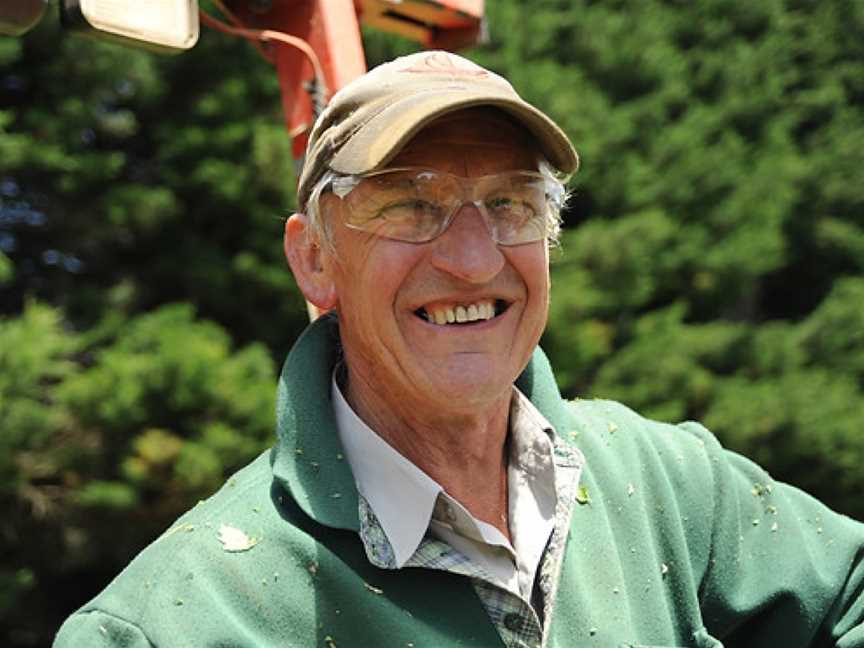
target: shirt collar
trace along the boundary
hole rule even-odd
[[[331,386],[334,411],[338,433],[356,481],[358,492],[366,499],[381,525],[394,551],[397,567],[401,568],[416,550],[425,535],[438,495],[443,490],[438,483],[388,444],[359,418],[344,398],[335,378],[335,371]]]
[[[397,568],[401,568],[415,552],[426,534],[440,494],[447,496],[440,484],[392,447],[362,421],[348,404],[339,387],[334,372],[331,384],[331,396],[338,434],[356,481],[358,491],[373,510],[392,548]],[[514,498],[514,490],[522,490],[522,479],[533,492],[530,520],[544,527],[540,551],[548,536],[547,526],[552,524],[556,502],[555,481],[552,452],[553,428],[532,403],[514,385],[510,411],[510,473],[511,515],[517,502],[520,510],[524,510],[525,494]],[[514,471],[518,471],[521,479],[514,483]],[[536,546],[530,553],[537,553]]]

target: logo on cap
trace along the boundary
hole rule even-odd
[[[431,73],[448,74],[454,76],[486,77],[489,73],[487,71],[461,58],[456,59],[443,52],[435,52],[424,57],[418,62],[407,68],[404,68],[399,71],[413,73]],[[472,66],[459,65],[461,62],[467,63]]]

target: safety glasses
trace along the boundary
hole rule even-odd
[[[493,240],[499,245],[514,246],[542,240],[550,236],[555,226],[564,195],[563,185],[552,177],[538,172],[514,171],[479,177],[467,178],[431,169],[407,167],[388,169],[360,176],[335,176],[330,183],[330,190],[343,201],[343,220],[346,226],[382,237],[404,242],[421,243],[433,240],[446,230],[463,205],[472,204],[482,216]]]

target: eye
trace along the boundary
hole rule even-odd
[[[484,203],[491,216],[497,219],[504,219],[519,224],[529,221],[537,215],[537,210],[532,203],[519,198],[508,196],[500,196],[489,199]]]
[[[374,217],[383,219],[389,222],[405,222],[409,221],[420,224],[428,220],[433,220],[439,218],[440,214],[440,207],[428,201],[417,199],[409,199],[391,203],[379,208]]]
[[[440,205],[420,199],[408,199],[400,201],[392,202],[378,209],[374,216],[368,223],[367,228],[372,229],[377,235],[404,241],[424,241],[433,238],[438,232],[443,221],[443,210]]]
[[[496,197],[486,201],[486,205],[488,209],[508,209],[511,204],[513,203],[513,199],[508,197]]]

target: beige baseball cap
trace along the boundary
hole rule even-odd
[[[557,124],[542,112],[522,99],[506,79],[460,56],[442,51],[425,51],[396,59],[377,67],[353,81],[334,95],[314,125],[309,138],[298,189],[299,208],[304,209],[315,184],[328,169],[341,174],[362,174],[382,169],[424,127],[443,114],[475,106],[492,106],[507,112],[536,137],[540,149],[552,165],[563,174],[573,174],[578,168],[578,156],[569,139]]]

